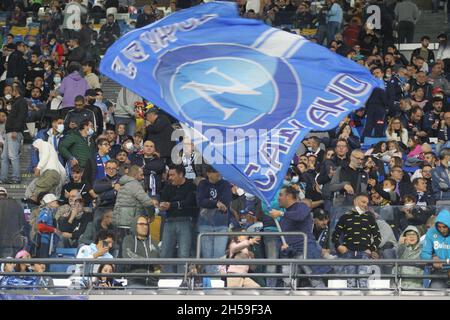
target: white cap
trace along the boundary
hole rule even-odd
[[[54,194],[48,193],[50,194],[46,194],[43,198],[42,201],[44,204],[48,204],[54,201],[57,201],[58,199]]]

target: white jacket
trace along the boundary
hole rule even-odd
[[[392,134],[389,134],[388,130],[386,130],[386,133],[387,141],[393,140],[398,142],[402,142],[403,144],[407,145],[408,139],[408,131],[404,128],[403,127],[400,138],[394,131]]]
[[[36,167],[40,170],[41,174],[48,170],[53,170],[57,171],[60,175],[61,181],[65,181],[66,177],[66,173],[65,169],[62,165],[59,160],[58,155],[54,147],[49,143],[41,139],[37,139],[32,143],[34,148],[38,149],[39,155],[39,162]]]

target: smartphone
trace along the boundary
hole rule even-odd
[[[109,245],[108,241],[103,240],[102,243],[102,245],[105,249],[105,247],[109,247]]]

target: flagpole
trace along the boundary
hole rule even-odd
[[[282,230],[278,220],[275,217],[274,220],[278,230],[280,231],[278,232],[282,232]],[[284,246],[287,246],[287,244],[284,236],[283,235],[279,236],[281,237],[282,242]]]

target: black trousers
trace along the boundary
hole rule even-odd
[[[367,114],[367,118],[366,123],[364,129],[362,133],[362,137],[383,137],[385,134],[384,129],[385,131],[385,126],[386,114],[385,110],[380,110],[380,108],[372,108],[369,106],[366,110]]]
[[[405,21],[400,21],[399,24],[399,29],[398,33],[399,43],[411,43],[413,42],[415,26],[413,22]]]

